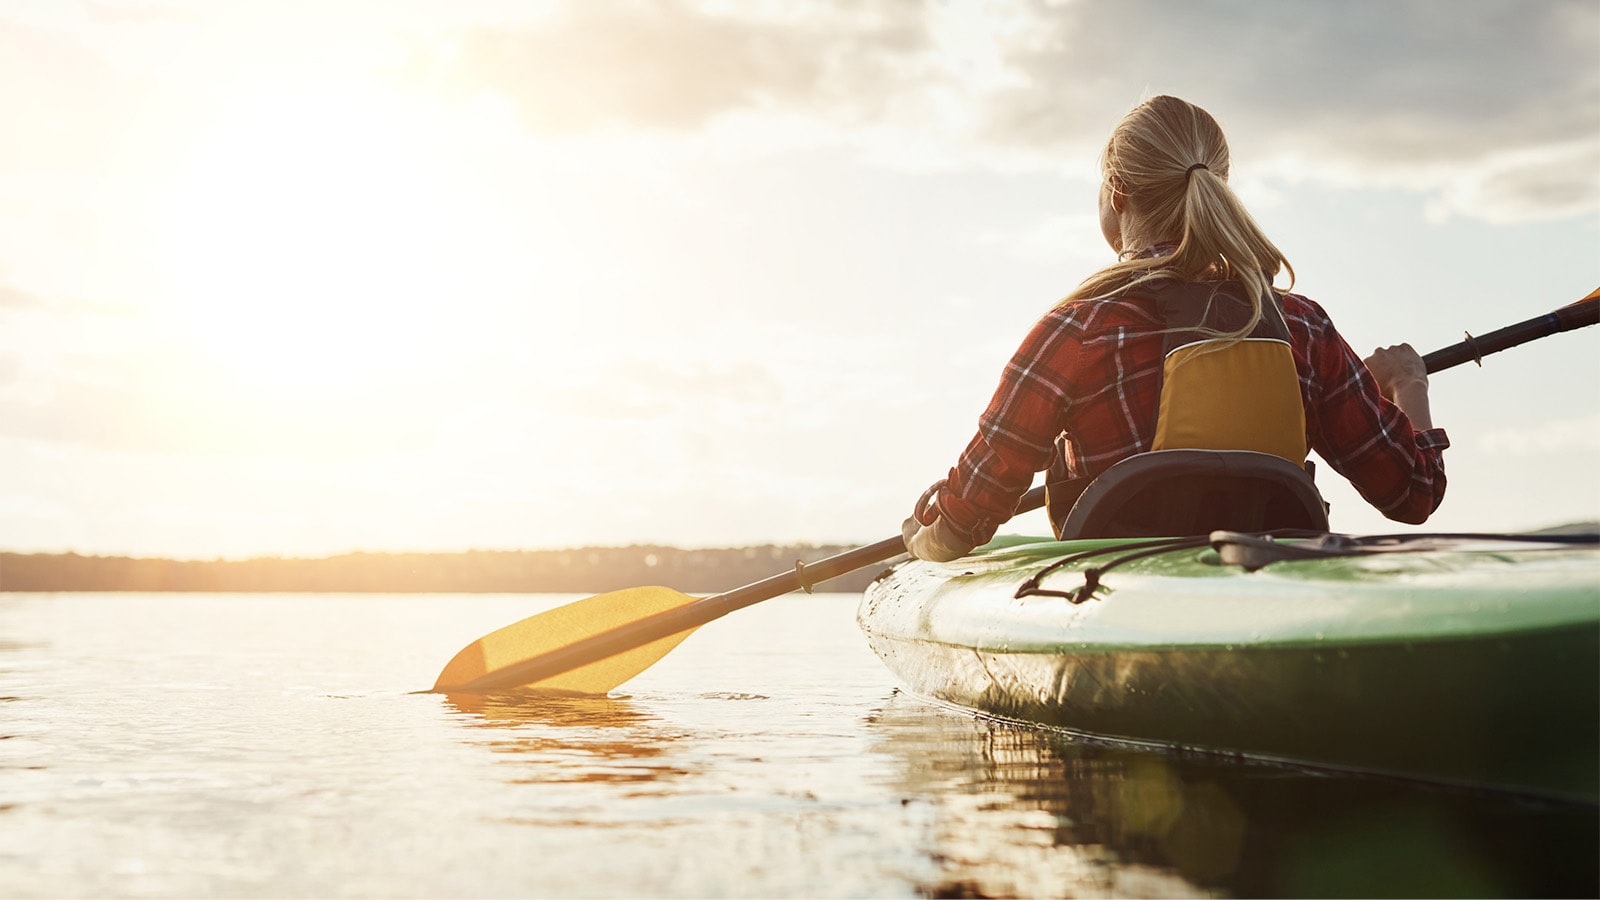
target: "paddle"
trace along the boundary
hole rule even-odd
[[[1514,324],[1475,338],[1469,333],[1463,341],[1428,354],[1423,357],[1428,373],[1433,373],[1471,361],[1481,366],[1482,357],[1549,335],[1600,323],[1600,287],[1584,298],[1557,309],[1553,312]]]
[[[808,564],[725,593],[698,599],[664,587],[639,587],[598,595],[527,618],[483,637],[458,653],[440,674],[432,691],[474,693],[537,684],[540,689],[579,693],[604,693],[648,668],[700,626],[736,610],[819,583],[905,553],[903,538],[896,536]],[[1042,486],[1028,491],[1018,503],[1017,514],[1043,506],[1044,492]]]
[[[716,596],[696,598],[665,587],[636,587],[594,596],[525,619],[484,636],[459,652],[440,673],[432,692],[479,693],[531,685],[544,690],[583,694],[603,694],[644,671],[682,642],[694,629],[734,611],[802,588],[808,591],[818,583],[900,555],[906,550],[899,535],[776,575]],[[1584,299],[1547,314],[1442,349],[1423,357],[1430,374],[1550,334],[1600,323],[1600,292],[1599,288]],[[1017,506],[1018,514],[1036,509],[1045,503],[1041,486],[1026,493]]]

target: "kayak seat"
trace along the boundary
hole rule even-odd
[[[1074,500],[1070,496],[1075,484],[1062,485],[1050,505],[1051,521],[1059,540],[1204,535],[1217,530],[1252,532],[1290,528],[1324,532],[1328,530],[1327,506],[1307,471],[1281,457],[1253,451],[1180,449],[1146,452],[1118,462],[1090,482]]]

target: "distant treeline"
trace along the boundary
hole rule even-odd
[[[660,585],[691,593],[718,593],[792,569],[797,560],[809,563],[853,548],[840,545],[764,546],[726,549],[683,549],[661,546],[604,547],[545,551],[474,551],[459,553],[355,553],[324,558],[271,558],[201,561],[52,554],[0,553],[0,591],[380,592],[391,593],[510,592],[594,593],[634,586]],[[819,584],[817,590],[855,592],[865,587],[885,566],[875,565]]]

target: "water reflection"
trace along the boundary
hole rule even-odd
[[[923,889],[932,896],[1190,896],[1209,893],[1249,896],[1595,896],[1600,889],[1594,849],[1600,839],[1600,811],[1588,806],[1570,806],[1382,780],[1115,747],[975,718],[897,694],[873,719],[881,750],[900,761],[896,786],[909,801],[928,804],[940,878]]]
[[[509,692],[490,695],[450,694],[444,700],[473,729],[495,729],[502,733],[477,743],[509,758],[502,761],[513,767],[505,782],[511,784],[551,784],[638,785],[637,789],[624,792],[623,797],[655,795],[664,791],[660,783],[693,774],[680,757],[672,758],[672,745],[684,735],[668,729],[658,717],[643,711],[626,698],[562,695],[534,692]]]
[[[469,724],[484,727],[516,727],[529,724],[559,727],[604,728],[624,727],[657,721],[657,717],[639,710],[629,700],[602,695],[574,695],[529,691],[509,691],[492,694],[445,694],[445,702],[452,710],[469,718]]]
[[[20,703],[28,698],[12,692],[12,688],[21,686],[13,681],[13,676],[22,671],[18,666],[15,657],[0,657],[0,704]],[[0,639],[0,654],[20,653],[48,649],[48,644],[40,642],[28,642]],[[0,765],[0,770],[42,770],[44,766],[36,765],[19,766],[7,763]],[[0,733],[0,741],[10,740],[21,736],[11,727]],[[14,804],[0,803],[0,813],[14,808]]]

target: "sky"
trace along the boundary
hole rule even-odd
[[[1168,92],[1207,107],[1230,136],[1233,186],[1358,353],[1406,341],[1423,353],[1578,300],[1600,282],[1600,3],[1517,0],[914,2],[663,0],[659,2],[0,0],[0,550],[202,558],[662,543],[688,547],[875,541],[894,534],[919,494],[953,465],[1024,331],[1089,273],[1113,260],[1095,220],[1098,152],[1118,118],[1144,98]],[[1600,328],[1559,335],[1432,377],[1433,418],[1450,433],[1448,495],[1427,530],[1516,530],[1600,517]],[[1318,474],[1336,531],[1414,531],[1386,521],[1325,465]],[[1037,513],[1001,531],[1047,532]]]

